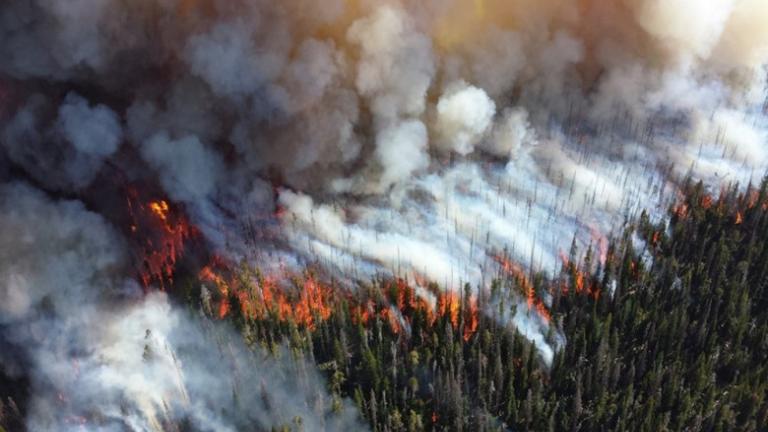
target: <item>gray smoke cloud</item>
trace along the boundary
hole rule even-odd
[[[38,94],[31,96],[24,106],[6,123],[2,136],[2,145],[8,158],[25,169],[32,177],[52,188],[68,190],[79,190],[88,186],[95,178],[104,161],[116,152],[122,141],[122,127],[116,114],[105,105],[90,106],[86,100],[74,93],[70,93],[64,99],[57,111],[44,96]]]
[[[689,174],[715,191],[725,184],[758,180],[768,167],[765,117],[768,7],[763,0],[662,1],[644,0],[570,2],[565,0],[383,1],[284,2],[216,0],[97,1],[9,0],[0,5],[0,86],[12,96],[0,98],[0,164],[48,192],[99,202],[90,192],[116,173],[156,185],[170,199],[183,204],[216,254],[250,259],[253,266],[318,264],[347,282],[381,275],[424,276],[454,290],[467,282],[481,288],[498,269],[493,257],[504,251],[527,267],[552,273],[560,269],[559,252],[568,250],[575,233],[579,246],[600,245],[628,217],[645,208],[658,215],[675,195],[677,179]],[[279,207],[279,238],[250,245],[236,230],[254,213],[275,211]],[[545,346],[546,326],[522,313],[506,319],[536,341],[546,362],[555,347]],[[36,303],[26,281],[8,276],[3,288],[9,310]],[[125,270],[95,265],[107,258],[83,254],[82,267],[96,266],[88,275],[126,275]],[[49,220],[45,230],[67,233],[66,218]],[[18,195],[39,196],[31,187],[12,186]],[[88,303],[97,311],[113,308],[111,300]],[[54,280],[41,289],[57,290],[68,279]],[[13,235],[6,249],[26,240]],[[123,286],[98,282],[88,286]],[[53,363],[66,364],[64,354]]]
[[[0,364],[7,373],[30,373],[32,397],[28,404],[27,427],[32,431],[54,430],[161,431],[185,423],[197,430],[233,431],[256,427],[266,429],[283,425],[294,425],[298,416],[307,430],[362,429],[351,403],[342,400],[340,415],[332,411],[333,398],[325,392],[323,381],[310,364],[284,350],[276,357],[260,348],[247,349],[231,331],[206,319],[193,317],[173,307],[163,292],[143,297],[137,283],[125,278],[126,257],[121,237],[98,215],[87,210],[78,201],[53,201],[27,184],[13,183],[0,187],[0,321],[3,336],[15,349],[0,353]],[[32,364],[19,364],[26,359]]]

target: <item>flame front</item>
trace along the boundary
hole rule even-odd
[[[541,299],[536,296],[534,287],[520,265],[513,262],[504,255],[495,255],[491,257],[500,265],[502,271],[511,278],[516,281],[526,299],[526,302],[529,310],[534,310],[545,323],[549,324],[551,320],[551,314],[546,306]]]
[[[331,318],[341,307],[345,307],[354,321],[367,324],[376,317],[387,324],[394,334],[409,333],[413,318],[418,314],[425,316],[428,326],[434,326],[442,319],[446,319],[454,329],[460,330],[464,340],[469,340],[476,333],[479,323],[479,311],[476,296],[463,297],[454,292],[443,292],[436,288],[419,288],[430,292],[436,300],[431,302],[415,288],[402,279],[397,279],[385,285],[381,292],[383,296],[362,298],[342,289],[332,287],[322,282],[311,271],[299,276],[288,272],[278,276],[251,275],[247,274],[233,277],[233,271],[220,258],[214,258],[211,263],[203,268],[198,275],[201,281],[215,287],[218,297],[217,316],[224,319],[231,311],[231,302],[236,299],[245,317],[256,320],[272,318],[284,323],[293,323],[315,331],[318,324]]]
[[[137,258],[139,270],[139,279],[146,290],[154,283],[159,285],[160,289],[165,289],[173,284],[174,276],[177,262],[184,252],[185,243],[195,235],[196,231],[183,214],[173,211],[168,202],[162,199],[143,201],[137,189],[129,188],[127,195],[127,203],[130,219],[130,231],[133,240],[138,243],[140,254]]]
[[[148,203],[148,208],[158,217],[163,221],[167,221],[168,214],[169,208],[167,201],[163,200],[157,201],[152,201]]]

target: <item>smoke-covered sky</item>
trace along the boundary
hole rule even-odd
[[[1,333],[29,362],[19,365],[16,354],[0,356],[4,370],[32,375],[33,393],[28,425],[41,431],[67,417],[89,414],[97,401],[105,406],[101,415],[137,430],[154,429],[165,412],[199,412],[188,407],[216,405],[198,394],[211,354],[201,355],[202,347],[188,342],[199,325],[171,307],[164,295],[143,296],[131,280],[130,247],[115,184],[145,184],[185,210],[214,253],[236,260],[247,257],[254,266],[318,264],[344,281],[386,275],[427,278],[453,290],[465,282],[481,287],[496,270],[493,256],[505,252],[528,267],[554,273],[572,240],[599,248],[607,236],[641,208],[656,212],[675,196],[677,180],[689,174],[716,190],[726,184],[760,179],[768,166],[765,109],[768,50],[768,4],[762,0],[433,0],[422,1],[310,0],[6,0],[0,7],[0,308]],[[179,368],[168,362],[149,367],[141,359],[147,327],[162,353],[189,352],[190,371],[179,382],[146,387],[124,375],[173,377]],[[239,229],[264,213],[277,215],[280,230],[270,241],[246,242]],[[538,343],[546,329],[522,315],[509,319]],[[195,419],[203,430],[236,427],[213,414]],[[186,390],[189,406],[161,408],[166,395]],[[54,390],[80,388],[63,404]],[[70,378],[73,359],[80,363],[81,377]],[[551,347],[543,347],[543,358],[551,358]]]

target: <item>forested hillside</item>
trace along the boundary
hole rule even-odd
[[[325,371],[334,398],[352,397],[373,430],[567,430],[571,431],[764,430],[768,422],[768,290],[768,199],[765,182],[760,188],[709,195],[701,185],[687,184],[684,198],[669,209],[668,218],[654,223],[644,214],[611,242],[602,260],[597,250],[571,251],[555,281],[540,275],[529,276],[518,269],[496,275],[490,291],[476,293],[468,286],[460,295],[441,294],[437,285],[420,295],[403,281],[377,281],[332,299],[310,273],[294,280],[296,301],[268,299],[256,308],[233,290],[225,311],[249,343],[275,347],[287,338],[295,356],[309,357]],[[558,328],[565,340],[547,367],[533,345],[507,322],[514,308],[526,308],[532,319],[554,320],[548,339],[554,344]],[[269,282],[259,275],[239,276],[251,281],[249,299],[260,298]],[[532,291],[552,300],[550,305],[507,301],[510,291],[534,299]]]
[[[244,266],[231,271],[216,265],[207,267],[175,295],[197,314],[199,310],[211,321],[228,320],[240,333],[248,346],[265,348],[277,356],[315,363],[325,374],[331,401],[318,396],[312,408],[322,415],[346,409],[344,399],[353,401],[373,431],[473,430],[598,431],[760,431],[768,424],[768,182],[759,187],[708,194],[700,184],[688,184],[682,197],[661,221],[653,221],[644,213],[637,221],[629,222],[604,250],[573,250],[563,256],[561,273],[555,278],[529,273],[507,261],[503,253],[496,257],[501,269],[487,291],[466,286],[462,293],[446,293],[434,284],[421,282],[417,288],[403,280],[378,280],[353,288],[337,286],[311,271],[292,277],[288,287]],[[550,365],[536,347],[509,322],[516,309],[550,328],[546,343],[556,348]],[[22,414],[11,399],[4,395],[0,418],[7,431],[20,425]],[[300,417],[285,422],[283,430],[307,430]],[[280,411],[268,390],[264,388],[262,405]],[[240,399],[234,386],[233,404]],[[173,427],[186,431],[184,422]]]

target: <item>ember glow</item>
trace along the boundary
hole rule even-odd
[[[550,324],[551,316],[546,306],[536,293],[533,285],[530,281],[522,267],[503,255],[496,255],[492,258],[499,264],[502,271],[516,282],[525,298],[528,309],[535,312],[546,324]]]
[[[578,263],[572,262],[566,255],[561,252],[562,266],[562,271],[564,275],[570,279],[570,283],[567,281],[563,281],[559,288],[562,294],[567,295],[570,291],[570,287],[575,288],[575,294],[588,295],[597,300],[600,295],[600,290],[596,283],[589,276],[591,270]],[[605,252],[605,259],[602,258],[604,252],[600,252],[601,256],[601,264],[605,265],[607,260],[614,259]]]
[[[336,302],[341,296],[325,285],[317,281],[313,274],[295,275],[284,274],[279,277],[242,274],[236,278],[232,269],[221,258],[215,257],[211,264],[204,266],[199,274],[200,279],[208,284],[218,292],[218,318],[225,318],[230,312],[233,300],[238,301],[242,314],[251,319],[265,319],[272,316],[283,322],[290,322],[312,329],[316,327],[316,322],[328,319]],[[288,288],[291,284],[293,289]]]
[[[149,202],[148,206],[152,212],[164,222],[168,221],[167,220],[167,216],[169,209],[168,203],[164,199],[159,201],[155,201]]]
[[[173,285],[176,263],[183,255],[186,243],[196,235],[197,231],[181,212],[172,212],[168,202],[162,199],[158,200],[141,201],[139,192],[133,188],[129,188],[126,199],[130,221],[130,230],[132,238],[138,245],[140,253],[137,258],[139,271],[139,279],[146,290],[155,283],[160,289],[165,289]]]
[[[435,326],[438,320],[447,319],[454,329],[461,331],[464,339],[469,340],[476,331],[479,323],[479,312],[476,295],[465,299],[453,292],[442,291],[435,286],[412,285],[401,279],[383,283],[378,296],[362,296],[353,292],[335,289],[319,280],[313,273],[295,274],[286,271],[282,274],[266,276],[243,271],[238,275],[219,258],[214,258],[212,263],[202,268],[198,277],[218,292],[217,312],[218,318],[224,318],[230,313],[233,299],[239,303],[242,313],[250,319],[259,320],[274,318],[283,323],[292,323],[315,331],[318,324],[331,318],[334,313],[338,313],[342,304],[353,320],[367,325],[375,316],[387,323],[394,333],[409,333],[412,320],[416,314],[421,314],[429,326]]]

